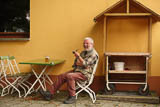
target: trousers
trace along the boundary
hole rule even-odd
[[[51,94],[53,94],[65,83],[67,83],[67,89],[69,93],[69,96],[75,96],[76,92],[76,81],[84,81],[88,79],[85,75],[80,72],[75,72],[72,70],[67,72],[66,72],[58,76],[57,79],[52,86],[50,92],[51,90]]]

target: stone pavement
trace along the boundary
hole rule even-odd
[[[63,102],[67,97],[67,93],[65,92],[61,92],[59,93],[54,95],[53,100],[49,101],[44,101],[40,95],[38,94],[33,94],[24,98],[18,98],[17,93],[13,94],[14,95],[9,95],[2,97],[0,97],[0,107],[160,107],[160,104],[152,104],[142,103],[124,102],[115,101],[103,100],[98,100],[93,104],[87,93],[82,93],[79,95],[77,100],[76,103],[72,104],[63,104]]]

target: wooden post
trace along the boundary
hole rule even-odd
[[[152,17],[150,16],[148,20],[148,52],[151,53],[152,56]],[[151,73],[150,70],[151,72],[151,60],[148,60],[148,75],[152,74]]]
[[[126,3],[127,7],[127,11],[126,9],[127,13],[129,13],[129,3],[130,5],[129,0],[127,0],[127,5]]]
[[[103,73],[104,75],[106,71],[105,70],[105,58],[104,54],[106,50],[106,34],[107,36],[106,32],[107,34],[106,29],[106,24],[107,26],[106,21],[107,23],[106,19],[107,19],[105,15],[104,20],[104,27],[103,32],[104,30],[103,34],[104,32],[103,36],[104,34],[103,45]]]
[[[151,53],[152,51],[152,17],[149,17],[148,28],[148,52]]]

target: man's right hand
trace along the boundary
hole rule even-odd
[[[76,51],[75,50],[74,54],[76,58],[79,58],[80,56],[80,54]]]

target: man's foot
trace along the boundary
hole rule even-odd
[[[52,98],[52,94],[48,91],[43,91],[43,89],[39,89],[39,93],[42,95],[45,100],[50,101]]]
[[[68,99],[64,101],[64,104],[71,104],[76,102],[76,96],[69,96],[71,97],[67,98]]]

